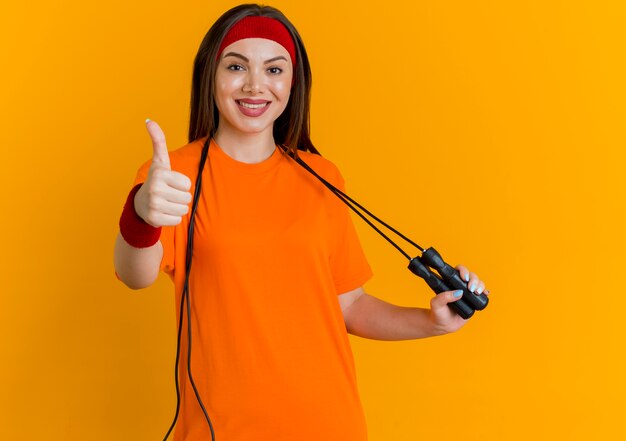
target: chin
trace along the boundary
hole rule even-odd
[[[268,129],[272,129],[273,125],[273,121],[272,123],[264,125],[258,125],[238,124],[234,126],[237,130],[244,133],[249,134],[261,133]]]

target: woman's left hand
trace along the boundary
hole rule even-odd
[[[461,317],[447,305],[462,298],[453,296],[456,290],[442,292],[436,295],[431,301],[430,318],[433,324],[436,335],[454,332],[461,328],[468,320]],[[460,274],[461,279],[467,281],[468,289],[476,295],[484,294],[489,295],[489,290],[485,290],[485,286],[484,282],[480,280],[476,274],[471,272],[465,267],[458,264],[455,268]]]

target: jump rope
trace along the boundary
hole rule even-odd
[[[320,176],[299,157],[295,161],[318,179],[333,193],[404,256],[409,260],[408,269],[416,275],[423,279],[436,294],[454,289],[463,290],[462,297],[447,306],[464,319],[469,319],[476,310],[482,310],[487,306],[489,299],[485,294],[477,295],[471,292],[456,270],[445,262],[437,251],[431,247],[425,250],[419,245],[378,218],[357,202]],[[188,238],[186,251],[185,276],[185,281],[181,298],[177,339],[177,349],[175,367],[175,380],[177,399],[175,417],[164,439],[166,441],[176,423],[180,408],[180,393],[178,379],[178,371],[180,355],[180,346],[182,330],[183,308],[186,298],[188,340],[187,363],[188,376],[198,402],[203,412],[211,431],[212,440],[216,441],[213,426],[195,384],[191,371],[191,355],[192,345],[190,304],[188,283],[191,268],[194,232],[194,220],[202,185],[202,173],[208,153],[210,138],[208,136],[202,150],[188,230]],[[360,212],[354,208],[354,204],[375,220],[406,241],[420,250],[422,255],[411,258],[409,254],[394,242]],[[287,152],[286,147],[280,146],[283,151]]]

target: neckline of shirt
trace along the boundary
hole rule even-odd
[[[209,146],[209,156],[210,160],[215,161],[219,164],[232,170],[245,173],[260,173],[268,171],[275,167],[279,163],[283,156],[282,148],[275,146],[273,153],[269,157],[262,161],[257,163],[246,163],[235,159],[231,157],[211,138]],[[206,136],[201,143],[203,147],[206,140]]]

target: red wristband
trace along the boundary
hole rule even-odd
[[[143,183],[139,183],[131,190],[124,206],[122,214],[119,222],[120,232],[125,241],[130,245],[136,248],[144,248],[152,246],[159,240],[162,227],[154,227],[143,220],[136,212],[134,206],[134,201],[135,195]]]

